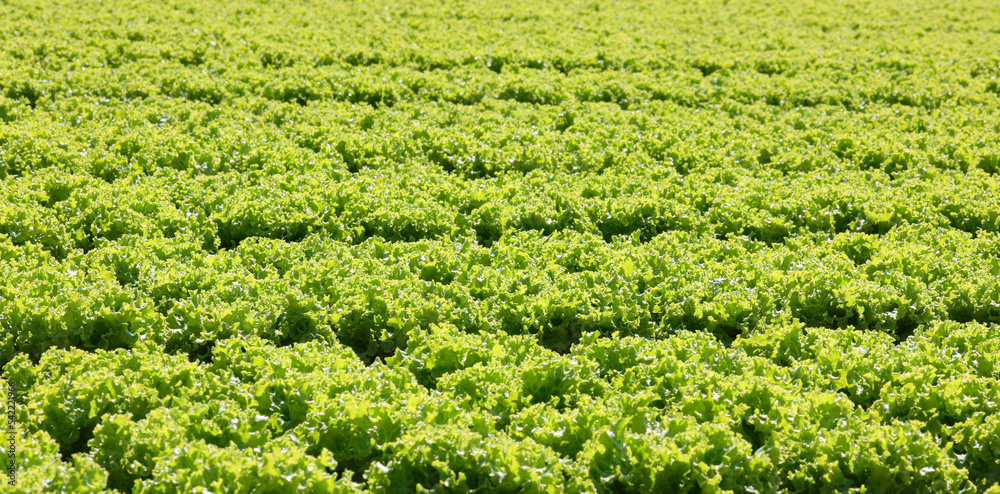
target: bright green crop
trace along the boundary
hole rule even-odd
[[[3,492],[129,493],[462,492],[1000,493],[1000,33],[997,6],[970,0],[947,3],[698,1],[553,2],[129,1],[0,0],[0,359],[7,398],[0,464],[14,479]]]

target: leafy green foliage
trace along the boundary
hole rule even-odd
[[[0,5],[0,365],[17,390],[17,491],[90,492],[997,492],[1000,475],[1000,144],[996,11],[968,1],[899,7],[881,2],[469,2],[150,2],[72,3],[7,0]]]

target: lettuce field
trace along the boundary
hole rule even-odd
[[[380,0],[0,0],[0,349],[5,416],[0,452],[4,493],[235,493],[1000,493],[1000,6],[993,1],[828,1]]]

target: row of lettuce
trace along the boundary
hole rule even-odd
[[[930,170],[980,171],[995,177],[1000,168],[1000,149],[995,139],[1000,123],[995,111],[1000,95],[934,109],[868,101],[860,110],[826,105],[781,107],[754,100],[703,102],[686,106],[673,101],[648,101],[630,110],[607,98],[574,99],[547,106],[506,98],[500,93],[470,106],[448,101],[407,100],[390,107],[372,107],[349,101],[317,101],[306,106],[269,99],[264,95],[252,93],[215,105],[172,94],[158,94],[142,99],[75,94],[32,108],[24,98],[0,95],[0,176],[23,176],[48,167],[111,181],[133,175],[153,175],[158,168],[199,176],[233,172],[297,172],[318,166],[355,172],[367,168],[383,169],[414,163],[434,166],[465,180],[531,172],[580,175],[653,164],[669,167],[684,175],[717,168],[772,170],[787,175],[820,171],[881,171],[891,178],[907,171]]]
[[[229,172],[208,176],[191,176],[160,168],[152,175],[135,175],[109,182],[88,175],[47,169],[22,177],[8,177],[0,194],[0,233],[16,245],[37,245],[58,258],[89,252],[98,245],[133,235],[145,238],[197,240],[208,253],[232,248],[251,237],[297,242],[314,232],[351,245],[372,239],[394,242],[429,240],[468,239],[487,247],[509,234],[537,232],[547,236],[559,233],[596,235],[608,243],[621,236],[637,236],[645,242],[662,233],[679,232],[725,239],[743,237],[772,245],[800,235],[885,234],[897,227],[931,227],[979,236],[1000,232],[1000,181],[984,172],[926,169],[905,171],[891,178],[882,171],[817,171],[787,175],[775,170],[716,168],[681,175],[672,167],[623,165],[583,179],[578,175],[533,171],[472,180],[460,179],[432,165],[413,163],[379,169],[362,169],[356,173],[323,167],[297,172]]]
[[[215,344],[237,335],[255,335],[280,346],[317,339],[349,346],[368,362],[405,347],[410,331],[448,322],[465,331],[535,335],[543,346],[563,353],[586,332],[665,339],[678,332],[705,330],[724,341],[789,316],[813,326],[882,332],[902,341],[921,326],[940,321],[1000,323],[1000,238],[996,233],[971,234],[948,228],[916,226],[895,228],[883,235],[856,233],[803,235],[770,245],[744,236],[725,239],[685,232],[664,233],[644,242],[638,235],[617,237],[610,243],[591,233],[509,232],[487,248],[472,238],[407,242],[372,240],[353,245],[313,233],[296,242],[250,237],[231,250],[205,251],[199,239],[146,238],[129,233],[116,241],[101,241],[86,253],[74,250],[61,260],[39,246],[0,241],[0,266],[7,275],[0,281],[1,349],[5,361],[20,353],[37,360],[48,348],[112,349],[133,347],[145,341],[158,343],[166,352],[208,359]]]
[[[464,67],[442,72],[400,67],[291,67],[268,71],[239,66],[189,67],[179,61],[156,57],[110,68],[100,60],[77,59],[44,67],[33,64],[33,73],[24,73],[23,62],[10,61],[0,66],[4,79],[2,94],[35,107],[48,108],[74,96],[120,100],[143,100],[152,96],[168,96],[217,106],[252,95],[272,100],[310,106],[318,102],[347,102],[387,108],[409,101],[442,101],[469,106],[493,99],[556,106],[568,102],[611,102],[624,109],[637,109],[661,100],[688,107],[729,102],[746,104],[761,103],[782,108],[827,106],[862,110],[870,104],[899,105],[927,110],[992,103],[1000,93],[996,72],[974,76],[965,71],[942,74],[942,67],[933,63],[919,71],[895,70],[853,72],[851,68],[824,67],[822,61],[809,63],[787,75],[766,75],[751,69],[721,69],[706,75],[704,68],[688,66],[641,72],[619,72],[610,78],[605,70],[574,71],[567,74],[555,70],[526,68],[495,73],[486,65]],[[936,78],[933,84],[927,84],[928,78]]]
[[[314,342],[279,348],[257,337],[233,337],[214,346],[210,362],[195,363],[145,342],[130,352],[49,351],[34,365],[22,354],[7,377],[26,390],[18,413],[20,458],[17,492],[223,492],[751,492],[995,492],[1000,456],[1000,337],[997,325],[938,323],[923,326],[902,345],[883,333],[817,328],[785,320],[764,326],[727,346],[707,333],[688,332],[661,341],[627,336],[609,340],[590,332],[565,355],[546,350],[532,336],[511,336],[502,332],[470,334],[446,323],[412,331],[405,351],[366,368],[347,347]]]

